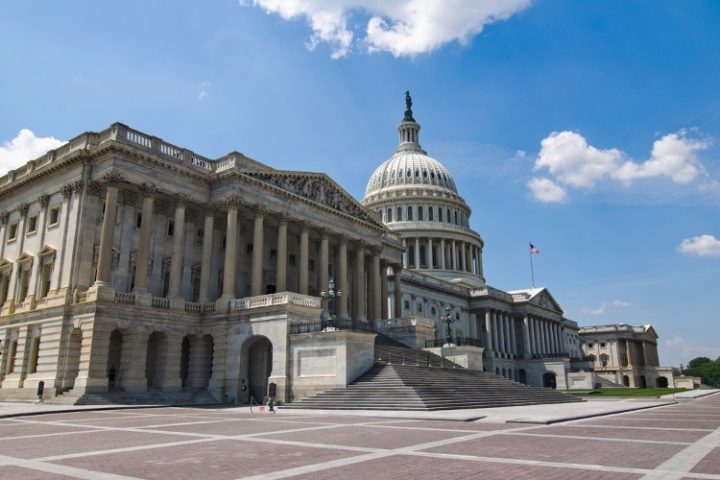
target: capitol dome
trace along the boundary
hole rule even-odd
[[[484,285],[482,261],[483,240],[469,225],[471,210],[457,190],[455,183],[449,171],[438,161],[429,156],[419,143],[420,126],[413,117],[409,91],[406,95],[406,107],[404,119],[398,127],[399,144],[391,158],[382,163],[370,177],[362,203],[365,207],[376,212],[389,229],[401,237],[406,248],[403,260],[404,268],[416,270],[452,282],[474,287]]]

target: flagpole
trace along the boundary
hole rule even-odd
[[[532,251],[529,252],[531,271],[532,287],[534,290],[535,286],[534,272],[533,263],[533,258],[532,260],[533,255]]]

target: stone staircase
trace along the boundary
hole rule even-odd
[[[220,403],[205,390],[193,391],[185,391],[172,393],[168,393],[160,391],[151,391],[143,393],[135,393],[131,394],[121,390],[107,392],[87,393],[79,395],[70,390],[45,402],[52,404],[79,405],[170,405],[211,404]]]
[[[336,388],[288,404],[284,408],[312,409],[403,410],[426,411],[453,409],[481,408],[574,402],[583,401],[577,397],[555,390],[532,387],[503,378],[492,373],[465,369],[430,352],[414,350],[381,338],[375,345],[375,364],[365,373],[348,386]]]

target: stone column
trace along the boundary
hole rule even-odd
[[[532,357],[531,345],[530,332],[530,324],[529,326],[530,321],[529,316],[526,314],[523,319],[523,336],[524,354],[524,358],[528,359]]]
[[[302,223],[299,241],[299,279],[298,283],[299,287],[299,294],[308,295],[309,257],[309,231],[308,226],[304,223]]]
[[[103,285],[110,286],[111,281],[114,231],[117,212],[118,189],[117,184],[108,184],[107,188],[105,204],[105,209],[102,226],[96,280],[96,285]]]
[[[542,321],[542,336],[543,340],[544,352],[547,354],[551,353],[548,327],[548,323],[544,318]]]
[[[402,256],[403,267],[405,268],[409,268],[409,260],[407,243],[405,239],[403,239],[402,242],[404,250]]]
[[[428,265],[428,269],[433,269],[433,264],[434,260],[433,255],[433,240],[429,236],[428,240],[427,251]]]
[[[452,239],[452,254],[453,270],[459,270],[458,265],[458,257],[457,252],[456,241]]]
[[[141,223],[135,267],[134,286],[134,291],[141,293],[147,292],[148,282],[148,270],[150,259],[151,245],[153,225],[154,203],[154,196],[157,191],[155,185],[144,183],[140,188],[143,195],[143,201]]]
[[[321,234],[319,258],[319,273],[318,277],[319,285],[318,291],[327,291],[329,282],[329,239],[326,231],[322,231]]]
[[[279,220],[277,243],[276,277],[276,292],[282,292],[287,291],[287,262],[288,258],[287,241],[288,220],[287,216],[282,215]]]
[[[486,343],[486,349],[489,351],[493,350],[493,331],[491,314],[491,310],[485,310],[485,320],[486,340],[485,345]]]
[[[500,335],[498,317],[498,311],[492,311],[493,331],[493,351],[499,354],[500,350]]]
[[[503,342],[504,351],[507,355],[511,353],[510,346],[510,336],[509,319],[507,313],[502,313],[502,321],[503,323],[502,328],[504,343]]]
[[[415,237],[415,252],[414,254],[415,268],[418,269],[421,267],[420,254],[420,246],[419,237]]]
[[[223,290],[222,295],[218,302],[220,302],[219,306],[227,307],[229,300],[234,298],[235,294],[236,262],[237,264],[237,224],[238,200],[230,199],[227,203],[228,207],[227,216],[227,223],[225,245],[224,272],[223,273]]]
[[[202,251],[202,258],[200,278],[200,287],[198,299],[199,303],[209,303],[209,289],[211,276],[212,266],[214,227],[214,209],[207,207],[205,211],[203,240]]]
[[[381,279],[380,256],[379,250],[373,252],[371,263],[371,273],[370,284],[372,288],[372,316],[371,320],[375,321],[382,318],[381,307],[382,300],[381,289]]]
[[[511,313],[508,318],[510,330],[510,353],[517,356],[517,348],[516,335],[515,322],[514,318]]]
[[[364,243],[359,242],[356,247],[355,276],[355,282],[354,303],[353,301],[354,309],[353,318],[357,320],[362,320],[366,318],[364,310],[365,302],[365,274]]]
[[[384,320],[388,318],[388,304],[389,300],[388,295],[388,282],[387,273],[388,265],[385,260],[381,260],[380,263],[380,318]]]
[[[542,354],[540,347],[539,334],[537,318],[533,316],[529,318],[531,318],[531,338],[533,354]]]
[[[344,236],[340,238],[338,257],[338,284],[341,295],[337,302],[337,317],[341,319],[348,319],[348,299],[349,295],[348,286],[348,276],[347,253],[347,240]]]
[[[442,240],[441,238],[440,257],[440,268],[444,270],[444,269],[448,268],[446,266],[446,254],[445,249],[446,249],[444,237]]]
[[[257,296],[262,294],[263,262],[264,223],[264,210],[261,208],[255,208],[255,214],[253,236],[253,250],[252,263],[251,286],[251,296]]]
[[[393,267],[394,283],[394,318],[402,318],[402,300],[401,277],[401,269],[400,265],[396,265]]]
[[[187,198],[183,195],[179,195],[175,198],[176,202],[173,245],[170,273],[170,281],[168,297],[172,299],[182,299],[181,281],[182,279],[182,270],[184,259],[185,227],[185,213]]]
[[[460,242],[461,265],[461,271],[467,271],[466,246],[465,242]]]

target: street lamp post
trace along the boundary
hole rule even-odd
[[[328,291],[321,291],[321,297],[327,301],[328,310],[329,316],[329,323],[328,327],[331,328],[335,326],[336,304],[336,299],[341,298],[341,291],[335,289],[335,281],[331,278],[328,283]]]
[[[442,322],[446,323],[447,327],[447,331],[446,342],[448,345],[452,345],[452,332],[451,328],[452,324],[456,321],[456,317],[454,312],[452,310],[449,306],[445,308],[445,315],[441,316],[440,318]]]

